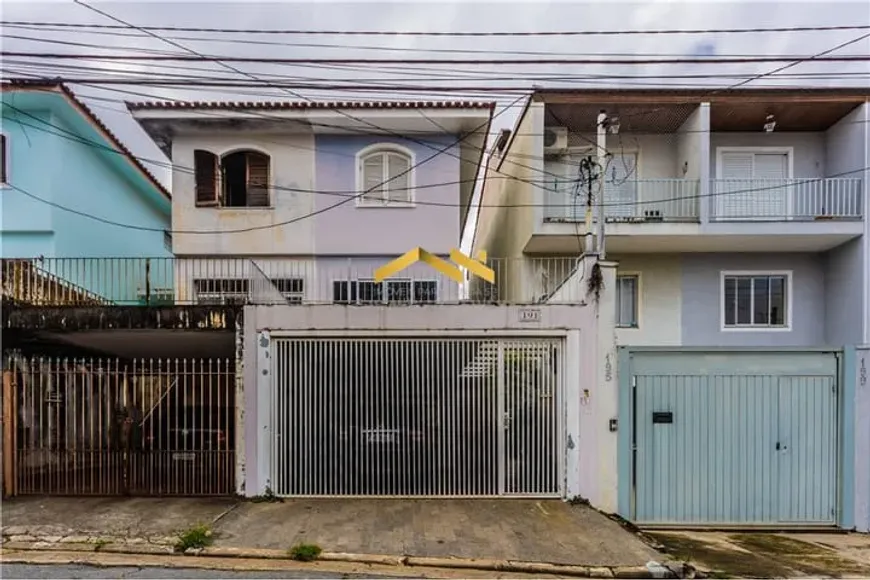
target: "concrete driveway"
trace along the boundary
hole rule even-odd
[[[662,561],[662,557],[638,538],[610,519],[585,506],[574,506],[558,500],[532,500],[510,499],[486,500],[413,500],[307,499],[285,501],[281,503],[243,503],[220,520],[216,529],[218,545],[284,549],[301,542],[317,544],[327,551],[418,556],[502,559],[596,566],[631,566],[644,565],[651,560]]]
[[[77,533],[91,536],[103,534],[129,536],[169,536],[203,523],[212,526],[216,546],[286,550],[299,542],[315,543],[328,552],[531,561],[588,566],[642,566],[652,560],[662,562],[665,558],[619,524],[585,506],[574,506],[558,500],[450,500],[310,499],[263,503],[212,499],[110,498],[18,498],[3,502],[3,529],[15,527],[18,534],[70,536]]]

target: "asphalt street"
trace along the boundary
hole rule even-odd
[[[244,572],[186,568],[140,567],[123,567],[119,566],[103,567],[84,565],[59,565],[1,564],[0,575],[4,580],[11,579],[165,579],[228,579],[307,579],[380,578],[376,576],[370,576],[303,571],[260,571]]]

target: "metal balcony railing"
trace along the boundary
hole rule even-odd
[[[606,183],[604,187],[605,216],[608,222],[697,222],[699,218],[699,181],[686,179],[646,179],[644,180],[629,180],[619,184]],[[546,187],[545,221],[557,221],[580,222],[585,220],[588,193],[581,182],[568,180],[551,180]],[[597,208],[593,208],[593,214],[597,216]]]
[[[374,273],[386,260],[356,259],[144,258],[33,258],[2,260],[2,297],[13,302],[42,306],[136,305],[141,306],[279,304],[412,305],[435,304],[502,304],[575,303],[585,299],[585,286],[576,281],[577,264],[575,258],[488,259],[487,264],[494,272],[495,282],[491,283],[462,270],[466,280],[460,283],[424,263],[416,263],[393,277],[376,284]]]
[[[717,179],[710,182],[710,215],[712,221],[781,221],[860,220],[863,215],[863,186],[861,178],[829,178],[807,179],[796,178],[792,179]]]

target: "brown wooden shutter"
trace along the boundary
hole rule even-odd
[[[197,206],[211,206],[218,205],[218,159],[216,155],[208,151],[202,150],[194,150],[194,157],[195,181],[195,202]]]
[[[268,156],[257,152],[247,152],[248,179],[247,188],[247,205],[250,207],[269,207],[269,168],[270,160]]]

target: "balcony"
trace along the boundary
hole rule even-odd
[[[606,221],[613,223],[698,222],[700,217],[699,206],[700,181],[696,180],[682,179],[646,179],[644,180],[630,180],[618,185],[606,183],[604,200]],[[544,219],[549,222],[585,222],[587,196],[578,181],[566,181],[553,180],[547,185]],[[597,207],[592,213],[597,214]]]
[[[486,261],[495,274],[495,284],[477,278],[460,283],[423,263],[417,263],[380,284],[374,281],[375,270],[384,264],[384,260],[331,258],[311,259],[187,258],[37,258],[33,259],[3,259],[2,265],[2,297],[6,303],[40,306],[140,306],[280,304],[301,305],[341,304],[350,305],[408,306],[430,304],[553,304],[582,302],[586,294],[585,286],[577,281],[577,260],[572,258],[494,259]]]
[[[719,179],[710,181],[710,221],[717,222],[740,221],[760,221],[773,222],[796,221],[861,221],[863,214],[862,196],[863,192],[862,180],[858,178],[822,178],[816,179]]]

